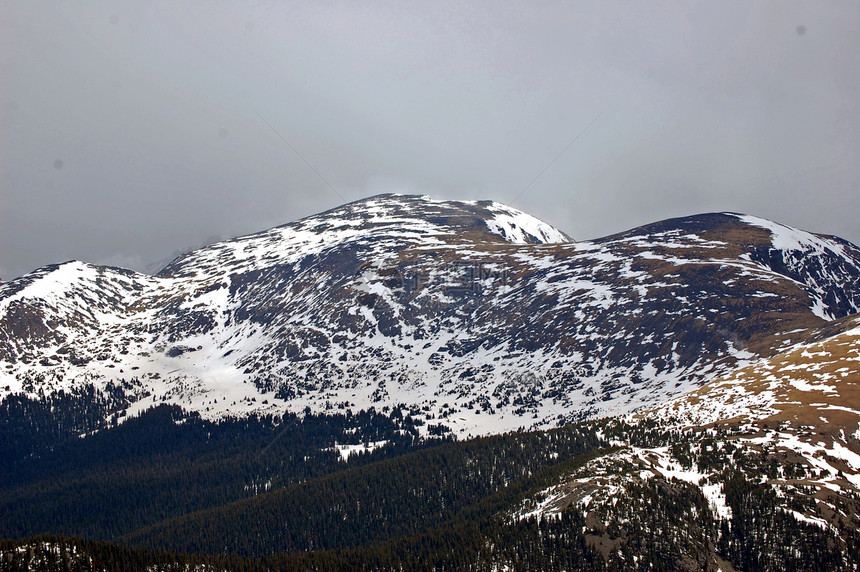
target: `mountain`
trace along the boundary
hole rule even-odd
[[[724,213],[668,220],[595,241],[579,242],[530,216],[495,202],[439,201],[417,196],[380,195],[267,231],[209,245],[181,256],[154,276],[78,262],[49,266],[0,286],[0,392],[38,395],[89,385],[119,396],[112,414],[135,414],[159,403],[175,404],[209,418],[256,413],[408,408],[413,416],[463,434],[484,434],[627,412],[662,403],[762,357],[771,356],[830,321],[858,311],[860,304],[860,249],[840,239],[807,233],[753,217]]]
[[[260,233],[208,245],[179,256],[155,276],[74,262],[45,267],[0,287],[0,539],[0,569],[177,570],[857,570],[860,564],[860,250],[850,243],[741,214],[713,213],[664,221],[583,243],[521,212],[493,202],[435,201],[426,197],[381,195]]]

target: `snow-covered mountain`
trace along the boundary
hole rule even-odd
[[[39,394],[83,384],[122,389],[132,414],[157,403],[174,403],[212,417],[258,412],[407,407],[414,415],[464,434],[492,433],[656,406],[762,358],[774,356],[828,323],[860,309],[860,249],[840,239],[811,234],[757,218],[727,213],[668,220],[595,241],[573,242],[564,233],[528,215],[494,202],[438,201],[419,196],[380,195],[260,233],[213,244],[179,257],[155,276],[77,262],[53,265],[0,285],[0,393]]]

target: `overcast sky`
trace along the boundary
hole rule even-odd
[[[860,243],[860,1],[729,1],[431,2],[143,1],[128,2],[0,0],[0,277],[7,280],[45,264],[74,259],[139,269],[208,240],[258,231],[380,192],[426,193],[438,198],[495,199],[535,215],[579,239],[595,238],[665,218],[721,210],[744,212]]]

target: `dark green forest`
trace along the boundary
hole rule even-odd
[[[48,532],[108,540],[172,517],[250,497],[264,492],[446,441],[443,437],[421,438],[412,418],[399,412],[384,415],[373,410],[322,415],[255,416],[211,422],[172,406],[159,406],[115,426],[100,427],[96,419],[103,399],[90,399],[95,394],[84,391],[74,395],[60,394],[33,401],[18,395],[0,404],[0,515],[0,537],[13,538]],[[346,463],[334,449],[335,444],[375,442],[386,440],[388,444],[370,453],[353,454]],[[78,431],[97,431],[85,438],[78,437]]]
[[[175,407],[160,406],[128,420],[100,421],[123,398],[84,391],[32,399],[16,396],[0,404],[0,538],[0,570],[530,570],[857,570],[860,566],[859,499],[849,494],[834,497],[839,513],[827,528],[796,519],[789,511],[817,511],[812,492],[800,486],[788,496],[763,483],[760,477],[777,471],[803,478],[805,469],[766,451],[750,451],[734,444],[736,429],[712,429],[705,433],[666,428],[650,419],[632,423],[612,419],[574,424],[547,431],[524,432],[460,441],[422,431],[405,406],[392,412],[361,411],[208,421]],[[671,479],[632,481],[600,507],[584,510],[575,504],[547,518],[514,516],[524,500],[613,454],[618,440],[642,447],[668,446],[680,463],[719,475],[732,517],[718,520],[697,486]],[[388,445],[344,461],[333,445],[381,441]]]

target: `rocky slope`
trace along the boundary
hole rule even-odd
[[[773,561],[755,563],[754,569],[780,569],[779,547],[767,545],[768,529],[776,538],[789,528],[807,543],[814,536],[828,558],[838,557],[823,568],[848,570],[857,565],[839,559],[860,536],[860,320],[849,316],[817,332],[819,340],[799,343],[772,357],[755,362],[656,409],[619,421],[608,421],[605,430],[617,449],[560,478],[557,483],[528,498],[509,518],[517,519],[558,515],[570,509],[582,511],[588,525],[586,533],[592,545],[607,553],[631,542],[630,522],[649,509],[641,505],[643,491],[659,490],[666,498],[687,498],[679,525],[666,525],[677,534],[687,526],[698,543],[682,542],[683,533],[671,542],[692,562],[708,561],[714,569],[735,570],[723,559],[733,555],[736,563],[757,554],[770,556]],[[810,557],[812,547],[798,544],[796,556]],[[750,548],[745,558],[736,551],[745,541]]]
[[[180,257],[155,276],[73,262],[47,267],[0,285],[0,393],[47,393],[77,385],[121,387],[131,414],[157,403],[174,403],[211,417],[260,411],[290,411],[406,407],[415,416],[464,434],[490,433],[654,407],[763,357],[774,356],[828,323],[860,309],[860,249],[840,239],[807,233],[753,217],[724,213],[669,220],[591,242],[572,242],[565,234],[523,213],[493,202],[435,201],[426,197],[381,195],[253,235],[213,244]]]

